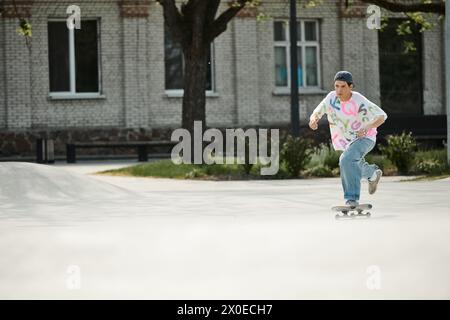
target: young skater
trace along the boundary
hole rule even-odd
[[[345,204],[355,208],[359,203],[362,177],[369,180],[369,194],[374,194],[383,172],[374,164],[368,164],[365,160],[364,156],[373,149],[376,142],[377,128],[387,120],[387,114],[378,106],[356,91],[352,91],[354,85],[351,72],[345,71],[340,71],[335,75],[334,82],[335,90],[330,92],[314,110],[310,117],[309,125],[312,130],[317,130],[319,121],[323,115],[327,114],[330,130],[332,143],[335,150],[343,150],[339,160],[341,181],[344,193]]]

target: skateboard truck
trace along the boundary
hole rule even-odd
[[[372,213],[368,212],[368,211],[364,213],[364,211],[372,209],[372,205],[370,204],[360,204],[356,206],[338,206],[332,207],[332,211],[341,212],[341,214],[336,214],[335,218],[338,219],[344,219],[365,218],[370,218],[371,214]]]

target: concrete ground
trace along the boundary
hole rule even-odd
[[[384,177],[376,194],[370,197],[364,182],[362,200],[373,204],[371,219],[336,221],[330,208],[342,202],[341,180],[334,178],[301,180],[233,181],[222,182],[118,177],[91,175],[96,171],[135,164],[137,162],[84,162],[49,166],[23,163],[0,163],[0,298],[5,299],[82,299],[277,299],[450,299],[450,179],[431,181],[400,182],[400,177]]]

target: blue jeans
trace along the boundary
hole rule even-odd
[[[364,156],[374,148],[375,142],[368,138],[360,138],[351,143],[350,145],[341,155],[339,160],[341,181],[343,186],[344,196],[345,200],[360,200],[361,179],[363,178],[367,179],[372,176],[375,171],[379,168],[374,164],[370,165],[365,161]]]

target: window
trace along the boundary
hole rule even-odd
[[[50,91],[51,95],[79,95],[96,93],[100,92],[99,75],[98,23],[97,20],[82,20],[81,25],[81,29],[73,29],[71,30],[67,27],[66,20],[61,21],[48,21],[48,28],[49,64]]]
[[[182,92],[184,86],[183,77],[184,63],[184,59],[181,46],[173,41],[172,40],[165,27],[165,39],[164,43],[165,49],[165,87],[166,91],[175,91]],[[207,80],[206,89],[208,91],[213,91],[214,86],[213,83],[214,76],[213,75],[213,71],[214,71],[212,58],[213,56],[212,52],[214,48],[212,44],[208,60]]]
[[[297,22],[297,48],[298,70],[299,87],[304,88],[312,87],[316,88],[319,87],[320,81],[319,74],[320,76],[319,53],[320,51],[318,21],[314,20],[301,20]],[[275,82],[276,87],[290,88],[290,51],[289,24],[285,21],[275,21],[274,26]]]
[[[423,44],[422,33],[419,31],[420,25],[413,23],[407,24],[412,32],[401,36],[397,33],[398,27],[407,19],[390,18],[383,30],[378,31],[380,90],[381,105],[388,114],[415,115],[424,115],[423,108]],[[411,42],[414,46],[416,50],[405,53],[405,42]],[[408,82],[403,80],[408,78]]]

